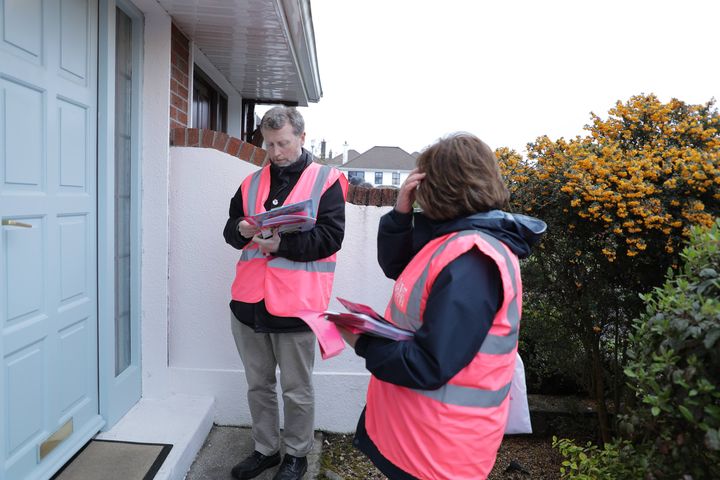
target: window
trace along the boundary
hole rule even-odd
[[[397,186],[399,186],[400,182],[400,172],[392,172],[392,185]]]
[[[373,182],[377,185],[381,185],[383,182],[383,172],[375,172],[375,182]]]
[[[117,7],[116,20],[115,135],[115,193],[114,197],[115,251],[114,257],[115,261],[115,329],[116,335],[115,372],[116,376],[132,365],[132,315],[137,313],[132,311],[132,289],[133,277],[139,275],[134,271],[132,223],[133,204],[139,200],[133,197],[133,143],[137,143],[137,139],[133,138],[132,96],[137,93],[133,88],[136,74],[133,70],[133,20]]]
[[[350,183],[356,184],[353,182],[361,183],[365,181],[364,175],[364,171],[349,171],[348,174],[348,180],[352,182]]]
[[[227,97],[204,72],[195,66],[193,80],[193,97],[192,124],[194,128],[207,129],[227,133]]]

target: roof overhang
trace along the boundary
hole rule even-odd
[[[176,26],[186,34],[228,80],[244,99],[262,102],[295,104],[302,106],[319,101],[322,95],[310,4],[309,0],[157,0],[171,16]]]

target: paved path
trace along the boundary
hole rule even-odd
[[[234,480],[230,473],[233,466],[254,451],[254,445],[249,428],[241,427],[225,427],[214,425],[211,430],[202,448],[195,459],[185,480]],[[316,432],[314,446],[308,457],[308,470],[303,480],[310,480],[318,477],[320,469],[319,463],[323,439],[321,433]],[[259,480],[271,480],[278,467],[273,467],[255,478]]]

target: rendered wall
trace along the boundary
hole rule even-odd
[[[230,331],[230,313],[228,305],[238,252],[224,242],[222,231],[227,218],[229,202],[243,178],[259,167],[213,149],[173,147],[170,151],[169,238],[168,359],[170,370],[170,392],[215,396],[216,402],[216,423],[223,425],[250,425],[250,418],[247,406],[244,373]],[[391,208],[353,205],[348,203],[346,207],[346,232],[342,250],[338,253],[338,264],[331,308],[342,309],[333,298],[339,296],[367,304],[382,312],[390,296],[392,281],[384,277],[376,261],[376,237],[379,218]],[[347,349],[334,359],[322,360],[317,351],[314,381],[316,396],[316,428],[329,431],[349,432],[354,430],[360,412],[365,402],[365,389],[369,378],[362,359]]]

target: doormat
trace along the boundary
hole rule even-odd
[[[171,450],[172,445],[166,444],[143,443],[105,440],[92,440],[67,463],[63,467],[51,480],[152,480]]]

